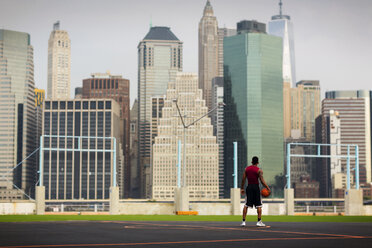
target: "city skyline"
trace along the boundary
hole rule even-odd
[[[131,106],[137,95],[137,59],[137,44],[148,31],[151,23],[155,26],[168,26],[184,44],[184,71],[198,72],[198,24],[207,0],[182,2],[166,0],[133,2],[129,1],[104,1],[108,14],[102,14],[103,1],[80,1],[76,2],[40,1],[6,1],[1,2],[0,17],[1,28],[29,33],[34,47],[35,61],[35,83],[38,88],[47,89],[47,44],[51,25],[57,20],[61,21],[61,29],[68,31],[71,39],[71,91],[74,92],[74,88],[81,85],[81,80],[98,71],[109,70],[113,73],[122,75],[131,81]],[[297,80],[319,80],[322,87],[322,99],[326,90],[368,89],[368,69],[371,65],[372,48],[368,45],[372,39],[372,18],[368,13],[372,6],[371,2],[365,0],[353,1],[300,1],[288,0],[283,2],[283,14],[290,15],[294,25],[294,32]],[[228,2],[220,0],[210,0],[221,27],[236,28],[236,23],[244,19],[254,19],[267,24],[271,17],[279,13],[278,0],[256,1],[240,1]],[[93,55],[96,62],[91,63]],[[180,16],[179,9],[183,10]]]

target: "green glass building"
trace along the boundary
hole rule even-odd
[[[242,21],[237,24],[237,35],[224,38],[224,76],[225,86],[224,90],[225,112],[224,129],[225,141],[225,195],[229,195],[233,184],[233,142],[238,141],[238,187],[241,182],[241,177],[245,167],[249,165],[253,156],[258,156],[260,160],[259,167],[263,169],[265,179],[273,191],[273,196],[282,196],[284,150],[283,149],[283,93],[282,70],[282,38],[266,34],[266,25],[255,21]]]

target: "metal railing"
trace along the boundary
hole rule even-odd
[[[69,203],[61,203],[55,204],[57,203],[49,204],[47,203],[45,207],[45,211],[48,212],[109,212],[109,202],[105,202],[101,203],[79,203],[75,204]]]
[[[295,206],[295,213],[336,213],[334,214],[342,213],[346,210],[345,209],[344,205],[336,206],[338,205],[328,206],[320,206],[308,205],[306,206]]]
[[[295,205],[294,209],[295,213],[332,213],[336,214],[343,213],[345,210],[345,200],[342,198],[296,198],[295,201]]]

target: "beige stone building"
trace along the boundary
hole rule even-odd
[[[221,71],[220,74],[218,69],[219,52],[219,48],[218,25],[217,20],[214,15],[212,6],[208,0],[204,9],[203,16],[199,23],[199,86],[203,91],[203,97],[206,101],[208,108],[210,109],[212,104],[211,100],[212,94],[212,87],[211,83],[213,78],[218,76],[222,76]]]
[[[70,99],[70,86],[71,56],[71,43],[67,31],[60,30],[60,25],[59,21],[54,24],[54,27],[49,39],[48,46],[48,75],[47,96],[48,98],[59,99]]]
[[[158,128],[158,135],[153,146],[152,165],[152,197],[155,199],[174,199],[174,191],[177,186],[177,152],[179,139],[183,144],[183,138],[184,130],[186,131],[186,186],[188,187],[190,199],[217,199],[219,194],[218,179],[218,146],[215,135],[213,137],[213,129],[210,118],[206,117],[197,122],[186,129],[184,129],[181,119],[178,114],[174,100],[176,99],[181,112],[184,117],[186,126],[191,123],[208,112],[205,102],[202,97],[202,90],[198,88],[198,79],[197,75],[190,73],[178,73],[175,81],[169,83],[163,109]]]
[[[297,138],[298,136],[305,139],[306,141],[313,142],[315,141],[315,120],[321,113],[321,109],[320,88],[319,81],[311,80],[298,81],[295,88],[291,88],[289,82],[284,82],[283,87],[283,104],[284,134],[284,138],[290,138],[288,137]]]
[[[203,97],[206,101],[207,106],[210,110],[212,107],[212,79],[216,77],[223,77],[223,45],[224,37],[231,36],[236,34],[236,30],[227,28],[218,28],[218,24],[217,19],[214,15],[213,9],[209,0],[207,2],[203,12],[203,15],[199,23],[199,88],[203,90]]]
[[[339,115],[339,135],[340,139],[337,143],[344,144],[351,144],[358,145],[359,151],[360,183],[371,183],[371,163],[371,121],[370,92],[366,90],[360,90],[356,91],[327,91],[325,97],[322,102],[323,130],[323,143],[333,143],[331,130],[332,126],[330,122],[331,114],[337,111]],[[346,173],[346,159],[342,159],[340,168],[332,171],[336,172]],[[338,153],[343,155],[347,155],[347,147],[343,146]],[[355,168],[355,160],[351,158],[350,163],[351,169]],[[354,154],[354,148],[351,148],[349,153]],[[329,165],[332,169],[334,165]]]

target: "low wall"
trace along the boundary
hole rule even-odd
[[[138,200],[136,201],[119,201],[119,214],[132,215],[171,215],[175,214],[174,202],[153,202],[145,200]],[[231,206],[230,202],[224,201],[205,202],[201,201],[199,202],[190,202],[189,206],[190,210],[198,211],[199,215],[231,215]],[[35,214],[36,210],[36,204],[32,201],[15,201],[11,202],[0,202],[0,215],[27,214]],[[264,202],[262,211],[263,215],[285,215],[285,203],[275,202]],[[372,205],[364,205],[362,214],[372,216]],[[256,215],[256,209],[248,209],[248,215]],[[245,203],[241,203],[240,208],[242,210]],[[108,213],[99,213],[103,215]]]
[[[119,214],[132,215],[171,215],[175,214],[175,210],[174,203],[172,202],[151,202],[145,201],[147,202],[119,202]]]
[[[175,207],[173,202],[161,202],[139,201],[119,201],[119,214],[132,215],[171,215],[175,214]],[[231,203],[224,201],[213,201],[209,202],[207,201],[203,202],[202,201],[198,202],[189,202],[189,210],[197,211],[199,215],[231,215]],[[264,203],[262,211],[264,215],[285,215],[285,203],[273,203]],[[247,215],[256,215],[257,211],[254,209],[249,209]],[[243,210],[244,203],[241,203],[240,209]],[[239,215],[242,213],[240,211]]]
[[[0,202],[0,215],[7,215],[26,214],[35,214],[36,212],[36,206],[35,202],[29,201],[22,201],[18,202]]]
[[[229,203],[221,202],[215,203],[217,202],[191,202],[189,206],[190,206],[190,210],[195,211],[197,211],[199,215],[231,215],[231,204]]]
[[[364,205],[363,208],[363,215],[367,215],[372,216],[372,205]]]

